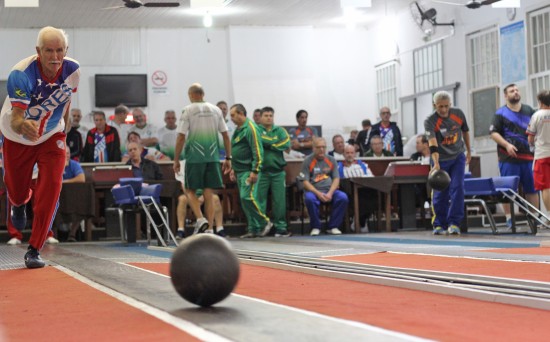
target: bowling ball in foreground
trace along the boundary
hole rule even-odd
[[[172,284],[180,296],[192,303],[204,307],[213,305],[225,299],[234,289],[238,280],[240,271],[239,260],[226,240],[214,234],[198,234],[185,239],[176,249],[173,254],[170,265],[170,272]]]
[[[451,181],[449,174],[445,171],[440,169],[438,170],[431,171],[428,177],[428,183],[432,189],[439,191],[442,191],[446,189],[449,185]]]

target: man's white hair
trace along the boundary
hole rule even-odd
[[[450,94],[446,91],[437,91],[433,96],[433,102],[435,105],[438,101],[445,100],[449,100],[451,104],[452,102],[452,98]]]
[[[65,31],[64,30],[55,28],[51,26],[46,26],[40,30],[37,39],[37,45],[35,45],[39,48],[41,48],[45,45],[45,40],[53,36],[55,36],[59,38],[61,38],[64,43],[65,48],[69,47],[68,46],[68,37]]]

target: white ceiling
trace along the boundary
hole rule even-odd
[[[48,25],[64,28],[82,27],[91,28],[103,27],[108,28],[116,27],[125,28],[143,27],[156,28],[181,28],[202,27],[202,16],[190,11],[190,0],[143,0],[143,2],[176,1],[181,5],[176,8],[142,8],[133,9],[125,8],[109,10],[102,10],[102,8],[124,5],[122,0],[40,0],[40,8],[4,8],[4,0],[0,0],[0,28],[40,28]],[[286,26],[341,27],[345,24],[335,22],[334,19],[343,15],[339,0],[233,0],[225,8],[226,14],[214,15],[214,28],[235,25]],[[408,7],[410,0],[372,0],[372,8],[360,9],[367,20],[358,26],[366,25],[385,14],[392,14]]]

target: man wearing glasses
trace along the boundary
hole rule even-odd
[[[391,110],[387,107],[383,107],[379,110],[381,120],[378,124],[373,125],[369,136],[369,141],[375,136],[377,135],[381,137],[383,141],[384,146],[384,150],[388,151],[394,156],[403,156],[403,146],[401,134],[400,130],[395,122],[390,122],[391,114]]]

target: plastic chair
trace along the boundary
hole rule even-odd
[[[122,206],[127,206],[129,205],[143,209],[147,217],[147,239],[149,244],[151,240],[150,229],[149,223],[152,224],[158,239],[164,247],[168,247],[162,236],[159,229],[164,226],[169,236],[172,240],[177,245],[175,237],[171,231],[168,222],[168,211],[166,207],[162,205],[162,211],[159,205],[160,201],[160,195],[162,188],[162,184],[142,185],[142,178],[128,178],[126,179],[121,179],[121,186],[112,188],[111,191],[116,204],[118,205],[119,222],[121,229],[121,237],[124,241],[124,235],[125,227],[123,217],[124,212]],[[153,218],[149,210],[154,209],[161,219],[163,223],[157,224]],[[136,194],[135,190],[139,190]]]

